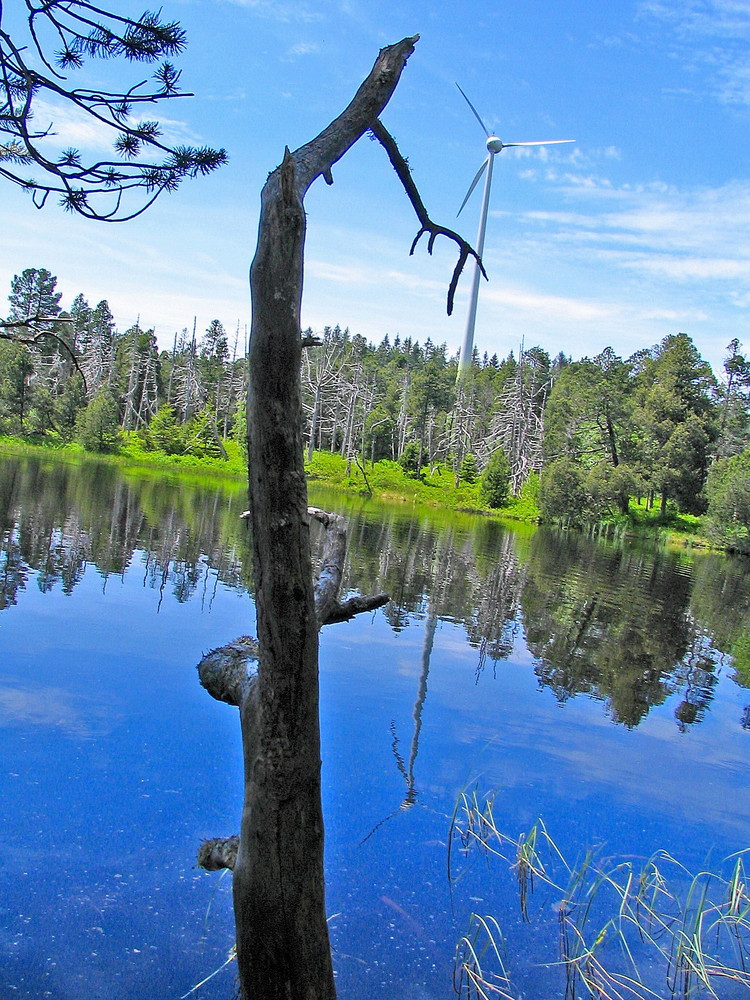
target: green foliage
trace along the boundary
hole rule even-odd
[[[413,490],[413,483],[406,477],[403,467],[397,462],[383,459],[375,463],[368,475],[373,488],[385,493],[397,492],[405,488]]]
[[[566,456],[587,465],[598,464],[605,461],[614,466],[619,464],[630,432],[632,404],[629,392],[629,365],[621,360],[609,346],[594,360],[585,359],[564,366],[554,383],[545,408],[545,429],[544,450],[548,460]]]
[[[525,522],[535,523],[539,521],[541,516],[539,505],[540,479],[539,473],[533,472],[522,486],[520,494],[509,497],[506,505],[503,509],[503,517]]]
[[[207,406],[188,422],[184,430],[183,447],[185,453],[200,457],[204,456],[227,459],[226,449],[217,429],[213,410]]]
[[[38,318],[50,319],[60,313],[59,301],[62,293],[55,291],[57,279],[47,269],[27,268],[19,275],[14,276],[11,283],[11,292],[9,296],[10,307],[9,318],[13,320],[24,320]],[[35,325],[35,329],[39,329],[39,325]]]
[[[703,501],[700,494],[707,472],[711,445],[717,436],[716,411],[713,394],[716,381],[709,366],[702,358],[689,337],[683,333],[664,338],[661,344],[631,360],[635,370],[633,382],[634,411],[633,460],[642,479],[661,496],[663,510],[669,497],[675,499],[680,508],[692,513],[700,513]]]
[[[708,523],[710,533],[725,544],[744,552],[750,552],[750,446],[742,454],[717,461],[710,471],[706,485],[706,493],[708,500]]]
[[[181,454],[184,450],[184,437],[182,428],[178,423],[172,406],[166,403],[161,406],[148,427],[148,441],[153,443],[153,446],[168,455]]]
[[[571,458],[563,457],[555,460],[545,467],[540,480],[539,505],[542,516],[546,521],[567,521],[577,524],[582,523],[587,505],[587,493],[585,487],[585,473],[581,466]]]
[[[421,462],[422,450],[418,442],[412,441],[407,444],[398,460],[400,465],[405,472],[413,478],[419,478],[421,469]]]
[[[311,460],[305,464],[305,471],[310,480],[324,480],[331,485],[343,485],[348,479],[345,459],[340,455],[325,451],[315,451]]]
[[[510,490],[510,465],[503,450],[499,447],[492,455],[481,477],[481,495],[484,501],[489,507],[497,509],[506,504]]]
[[[25,434],[31,400],[31,391],[27,382],[34,370],[31,354],[26,345],[11,341],[0,341],[0,428],[4,434]]]
[[[632,469],[627,465],[612,466],[603,462],[589,470],[585,478],[585,487],[588,499],[588,510],[591,517],[599,519],[621,514],[628,514],[629,499],[636,491],[637,481]]]
[[[476,459],[473,453],[467,453],[462,461],[459,472],[459,479],[464,482],[470,484],[475,483],[479,477],[479,467]]]
[[[66,443],[70,442],[74,437],[77,418],[79,413],[86,406],[86,389],[81,375],[77,372],[73,372],[63,383],[61,392],[55,400],[54,411],[54,421],[56,429],[62,441]]]
[[[121,441],[121,433],[119,425],[119,408],[117,402],[109,389],[102,387],[79,415],[76,425],[76,438],[86,451],[101,453],[111,453],[117,451]]]
[[[731,651],[732,658],[732,662],[735,672],[734,680],[744,687],[750,688],[750,632],[744,632],[735,643]]]

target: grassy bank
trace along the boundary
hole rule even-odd
[[[229,459],[184,455],[168,455],[162,452],[144,449],[136,434],[130,434],[115,454],[91,454],[75,443],[63,445],[33,444],[18,438],[0,437],[0,454],[29,455],[76,463],[87,461],[101,462],[125,469],[137,468],[180,477],[196,482],[210,480],[230,480],[246,482],[247,476],[246,467],[236,444],[231,441],[225,442]]]
[[[354,496],[373,496],[383,501],[478,514],[499,519],[534,524],[541,522],[537,500],[538,480],[535,475],[526,483],[519,497],[511,497],[505,507],[493,510],[483,501],[479,483],[456,482],[453,470],[441,464],[423,469],[420,478],[411,477],[397,462],[383,460],[363,467],[329,452],[316,452],[305,466],[309,483]],[[92,455],[76,444],[61,446],[31,444],[19,438],[0,437],[0,453],[11,454],[46,455],[57,460],[76,462],[91,460],[103,461],[126,470],[141,469],[204,483],[208,480],[246,482],[246,468],[237,443],[231,440],[225,442],[228,459],[205,456],[171,455],[145,448],[137,434],[128,434],[116,455]],[[657,506],[650,508],[633,500],[628,513],[586,525],[587,532],[595,536],[655,538],[667,544],[687,548],[720,548],[704,534],[704,519],[670,510],[663,516]]]
[[[407,475],[398,463],[385,460],[362,467],[348,463],[340,455],[317,451],[305,468],[310,482],[353,495],[373,495],[385,501],[419,504],[435,508],[478,513],[534,523],[539,521],[539,512],[535,499],[535,484],[531,484],[518,498],[512,498],[507,506],[493,511],[481,499],[479,483],[461,483],[456,486],[454,473],[442,465],[426,471],[422,478],[416,479]],[[124,468],[135,466],[199,479],[219,478],[245,481],[247,476],[245,464],[237,443],[231,440],[224,441],[228,459],[185,455],[168,455],[160,451],[146,450],[137,434],[128,434],[116,454],[93,456],[76,443],[63,446],[37,445],[16,438],[0,437],[0,452],[8,454],[49,455],[67,461],[98,460]]]
[[[441,463],[431,468],[425,467],[420,478],[409,476],[397,462],[382,460],[373,464],[367,463],[364,467],[349,463],[339,455],[323,452],[315,452],[311,461],[305,466],[309,481],[316,482],[360,495],[371,494],[385,500],[408,503],[529,522],[538,523],[540,515],[536,500],[536,478],[527,484],[519,497],[511,498],[506,506],[493,510],[482,499],[479,482],[456,484],[455,472]]]

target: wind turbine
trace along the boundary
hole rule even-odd
[[[505,148],[511,147],[536,146],[574,142],[572,139],[548,140],[504,143],[498,136],[491,134],[467,96],[458,84],[456,85],[485,133],[488,154],[469,187],[457,215],[462,211],[482,176],[486,172],[479,226],[475,246],[477,252],[481,258],[483,254],[493,168],[494,156]],[[470,366],[473,352],[474,335],[481,269],[475,260],[473,279],[467,323],[461,350],[458,374],[459,381]]]

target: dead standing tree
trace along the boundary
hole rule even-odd
[[[205,658],[199,666],[201,681],[213,696],[240,707],[244,756],[245,785],[240,837],[206,844],[199,862],[210,868],[232,867],[239,981],[242,1000],[333,1000],[335,991],[325,910],[318,704],[318,631],[323,624],[344,620],[386,602],[386,594],[339,603],[338,595],[346,543],[345,524],[339,517],[308,509],[303,461],[303,427],[300,380],[302,341],[300,323],[305,230],[304,195],[318,176],[332,184],[331,168],[368,130],[383,144],[419,218],[420,228],[411,250],[425,233],[430,251],[438,234],[451,238],[459,245],[459,257],[449,289],[449,313],[459,275],[472,250],[459,235],[431,222],[394,140],[378,120],[418,39],[414,36],[382,50],[348,108],[312,141],[284,157],[282,164],[271,173],[263,189],[257,251],[251,268],[252,324],[249,359],[248,418],[249,484],[258,640],[240,639]],[[322,569],[314,585],[310,545],[310,516],[323,520],[327,533]]]

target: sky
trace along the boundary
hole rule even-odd
[[[0,302],[9,291],[12,277],[28,267],[45,267],[57,276],[63,308],[81,291],[92,306],[106,298],[122,333],[135,322],[155,330],[162,348],[171,348],[175,333],[195,325],[199,337],[216,317],[241,344],[251,316],[247,274],[256,243],[260,189],[288,147],[306,143],[346,106],[383,46],[415,33],[421,37],[382,119],[401,146],[432,219],[475,241],[481,201],[480,185],[457,220],[455,215],[485,154],[485,136],[455,85],[458,81],[489,128],[507,142],[574,137],[575,144],[504,150],[496,157],[484,261],[490,279],[481,286],[475,340],[480,352],[505,356],[522,343],[577,358],[595,355],[610,345],[624,358],[677,332],[686,332],[718,374],[733,337],[750,346],[746,319],[750,297],[750,0],[614,0],[596,5],[564,0],[163,0],[162,16],[182,22],[190,43],[178,61],[184,88],[196,96],[163,104],[153,112],[175,143],[221,146],[228,150],[229,164],[207,178],[188,181],[132,223],[108,224],[74,217],[52,204],[38,212],[24,193],[7,183],[0,190]],[[441,240],[430,257],[424,243],[409,257],[417,221],[381,146],[364,138],[335,166],[333,187],[318,180],[305,199],[308,222],[302,325],[317,330],[337,324],[376,343],[386,334],[447,344],[453,354],[463,340],[471,274],[461,280],[453,316],[446,315],[446,294],[455,261],[454,245]],[[48,108],[62,147],[72,145],[97,156],[105,152],[101,134],[65,111]],[[148,75],[143,66],[108,67],[94,61],[68,79],[79,87],[98,82],[105,71],[132,83]],[[3,29],[13,28],[21,1],[4,5]],[[143,7],[124,2],[115,9],[137,16]]]

